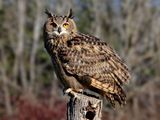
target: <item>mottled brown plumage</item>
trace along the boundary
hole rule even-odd
[[[125,103],[126,96],[122,88],[123,84],[128,82],[130,78],[130,73],[129,75],[128,69],[121,59],[109,45],[101,40],[93,36],[84,34],[77,32],[76,26],[74,21],[72,18],[71,10],[68,16],[59,16],[53,15],[48,12],[48,19],[44,26],[44,39],[45,47],[50,55],[52,59],[55,70],[58,77],[63,84],[65,89],[72,88],[73,91],[78,91],[81,89],[89,89],[100,94],[108,99],[113,106],[116,100],[121,104]],[[66,23],[67,25],[69,27],[66,27]]]

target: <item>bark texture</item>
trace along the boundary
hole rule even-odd
[[[69,102],[68,103],[68,109],[67,116],[67,120],[101,120],[102,114],[102,100],[82,94],[76,93],[76,96],[72,97],[74,96],[71,97]]]

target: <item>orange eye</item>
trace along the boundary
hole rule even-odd
[[[68,28],[69,27],[69,23],[64,23],[63,26],[64,28]]]

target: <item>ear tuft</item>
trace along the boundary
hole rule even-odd
[[[74,15],[73,17],[73,13],[72,9],[70,9],[68,14],[67,17],[71,19],[73,19]]]
[[[48,18],[53,17],[53,15],[47,8],[45,11],[46,15],[47,13]]]

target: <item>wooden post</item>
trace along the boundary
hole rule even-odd
[[[102,115],[101,111],[102,113],[102,100],[99,99],[94,97],[89,96],[84,94],[78,93],[74,93],[74,96],[71,96],[67,106],[68,110],[67,113],[67,120],[101,120]]]

